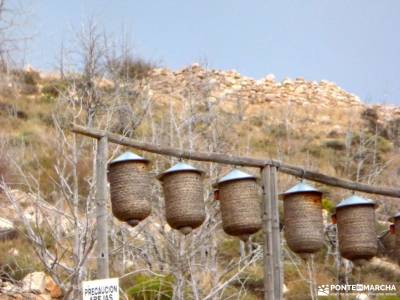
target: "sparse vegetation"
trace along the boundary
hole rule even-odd
[[[327,198],[323,198],[322,201],[322,205],[323,209],[327,210],[330,214],[334,212],[335,210],[335,206],[337,205]]]
[[[173,299],[173,292],[174,280],[173,276],[152,276],[138,275],[133,278],[135,285],[127,289],[126,294],[133,299],[140,300],[157,300],[155,299],[164,300],[168,300]]]
[[[71,211],[78,215],[77,226],[92,232],[94,223],[85,223],[85,218],[93,219],[93,164],[93,144],[81,138],[74,139],[65,128],[73,121],[97,127],[110,127],[114,131],[163,144],[209,151],[248,154],[264,157],[271,157],[317,169],[330,174],[363,181],[368,179],[384,184],[388,178],[398,179],[397,171],[385,167],[390,160],[398,156],[398,145],[395,141],[396,119],[385,122],[369,113],[363,116],[361,110],[358,121],[353,115],[351,134],[345,133],[343,115],[333,116],[331,122],[341,124],[344,128],[332,130],[331,125],[318,125],[299,122],[308,111],[299,109],[290,115],[272,107],[266,116],[258,104],[249,104],[241,118],[236,117],[237,108],[223,102],[211,102],[207,88],[199,83],[197,87],[202,89],[198,95],[192,86],[181,94],[192,97],[190,101],[177,96],[166,98],[139,80],[145,78],[151,82],[151,66],[134,71],[134,65],[124,70],[124,84],[118,85],[86,76],[84,80],[75,74],[73,78],[45,78],[32,73],[20,82],[37,88],[32,94],[26,95],[17,86],[6,96],[0,95],[0,105],[7,109],[0,111],[0,123],[4,129],[2,138],[7,142],[7,153],[13,153],[11,159],[5,155],[0,156],[0,176],[4,177],[11,187],[36,193],[47,203],[65,211],[68,217],[59,217],[60,222],[65,219],[67,225],[76,221]],[[140,233],[114,221],[112,227],[115,233],[110,238],[110,246],[113,252],[111,262],[113,276],[120,276],[133,270],[143,270],[120,283],[130,299],[171,299],[178,291],[190,300],[197,291],[200,300],[210,294],[232,276],[236,276],[227,286],[216,294],[220,298],[259,299],[262,292],[262,259],[258,257],[239,273],[238,269],[249,261],[262,245],[262,231],[253,236],[251,245],[245,245],[223,234],[219,225],[218,204],[214,201],[207,202],[210,223],[197,231],[199,238],[187,237],[187,244],[182,246],[179,235],[161,226],[156,228],[153,224],[164,224],[161,195],[158,186],[154,185],[154,219],[140,227]],[[73,269],[83,257],[73,245],[91,246],[91,236],[81,231],[78,239],[74,230],[67,229],[56,234],[46,224],[34,230],[33,234],[41,237],[40,244],[44,249],[58,254],[56,263]],[[34,270],[51,271],[45,263],[32,255],[35,244],[32,240],[21,237],[16,241],[1,244],[0,250],[11,246],[20,251],[17,257],[0,260],[3,271],[15,280]],[[285,281],[288,299],[309,299],[309,288],[307,266],[285,247]],[[335,282],[337,269],[333,255],[326,246],[315,258],[317,283]],[[330,214],[344,192],[327,188],[322,205]],[[387,136],[363,130],[367,116],[370,121],[382,123],[383,128],[392,128]],[[202,165],[209,172],[205,187],[226,171],[226,166]],[[77,286],[76,279],[66,279],[73,273],[63,270],[57,277],[65,292]],[[381,270],[371,269],[367,281],[386,282],[390,279]],[[94,277],[95,261],[90,259],[84,263],[86,271],[79,276]],[[169,166],[169,161],[150,156],[157,171]],[[281,191],[289,185],[289,179],[283,175],[280,179]],[[23,171],[9,168],[15,162]],[[119,151],[114,146],[110,146],[110,154]],[[73,149],[79,149],[77,157],[73,157]],[[64,250],[58,241],[62,235]],[[347,274],[349,280],[354,280],[355,275]],[[168,82],[156,82],[166,86]],[[72,148],[75,142],[78,148]]]
[[[345,150],[346,147],[345,142],[339,139],[329,139],[331,140],[327,140],[324,144],[325,147],[330,148],[337,151],[341,151]]]
[[[128,56],[121,59],[115,59],[109,62],[108,67],[112,72],[117,74],[121,79],[128,80],[141,80],[147,78],[152,70],[156,67],[154,66],[156,65],[141,58],[133,58]]]

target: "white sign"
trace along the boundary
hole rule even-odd
[[[82,282],[82,288],[83,300],[119,300],[119,283],[118,278],[108,278],[110,279],[105,279],[90,281],[86,281]]]

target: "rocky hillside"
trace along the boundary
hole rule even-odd
[[[380,105],[366,105],[359,97],[344,90],[332,82],[325,80],[319,82],[306,80],[304,78],[286,79],[281,82],[276,81],[274,74],[270,74],[263,78],[258,80],[246,77],[235,71],[207,70],[196,63],[189,67],[175,72],[167,69],[154,69],[149,76],[152,94],[156,99],[161,101],[166,98],[175,97],[182,91],[191,88],[204,89],[210,102],[222,101],[222,106],[229,106],[229,102],[242,102],[250,104],[254,108],[262,106],[268,108],[273,115],[274,110],[289,109],[293,110],[293,114],[298,114],[305,110],[316,112],[308,124],[312,130],[315,124],[321,125],[325,122],[334,122],[342,124],[348,124],[366,108],[371,107],[376,109],[382,122],[400,117],[400,108]],[[335,119],[332,113],[342,115],[342,118]],[[249,118],[253,111],[250,109]]]
[[[0,258],[0,291],[21,294],[35,292],[24,287],[23,281],[37,271],[48,271],[33,253],[46,254],[44,262],[52,266],[53,256],[62,267],[53,278],[57,285],[57,295],[53,295],[42,283],[40,293],[49,299],[72,293],[71,278],[94,277],[96,257],[89,251],[84,272],[73,272],[77,259],[76,249],[94,246],[89,242],[81,243],[75,232],[83,234],[94,232],[95,214],[93,202],[93,141],[79,137],[75,140],[67,128],[72,121],[89,126],[100,127],[138,139],[169,146],[278,159],[336,176],[379,185],[396,186],[400,180],[400,108],[365,104],[356,96],[327,81],[314,82],[300,78],[278,82],[272,74],[258,80],[245,77],[234,71],[209,70],[195,64],[178,71],[152,67],[142,76],[129,78],[109,73],[93,78],[79,74],[70,74],[65,78],[36,72],[32,70],[18,71],[3,76],[0,81],[0,176],[9,185],[8,198],[0,189],[0,233],[4,239],[0,243],[0,251],[11,254]],[[122,280],[122,287],[132,299],[154,299],[138,297],[148,285],[159,287],[165,283],[151,272],[162,274],[167,284],[165,293],[169,295],[179,277],[175,276],[181,264],[181,251],[189,255],[198,248],[202,250],[191,267],[193,281],[203,296],[212,291],[216,284],[232,276],[247,254],[254,258],[260,255],[261,235],[254,236],[252,247],[245,247],[222,232],[218,206],[211,196],[206,199],[208,222],[189,238],[185,249],[181,250],[180,236],[166,225],[163,210],[163,199],[159,186],[154,183],[153,215],[141,227],[133,229],[114,219],[110,220],[111,274],[117,276],[137,270],[151,270],[150,274]],[[397,275],[393,275],[393,237],[387,234],[387,218],[400,208],[397,200],[381,197],[373,197],[382,204],[377,211],[377,232],[384,238],[379,260],[374,261],[361,276],[365,282],[392,282]],[[262,292],[262,265],[257,262],[244,269],[221,295],[250,300],[259,299]],[[308,299],[307,266],[284,246],[286,299]],[[356,279],[344,263],[337,268],[334,249],[328,244],[316,257],[317,283],[326,283],[345,278]],[[317,186],[325,192],[323,204],[326,227],[330,222],[329,216],[337,201],[348,195],[347,191]],[[192,162],[208,172],[204,187],[207,195],[212,195],[210,185],[230,167]],[[151,172],[157,173],[171,165],[171,160],[142,152],[153,161]],[[279,177],[279,190],[284,190],[298,179],[283,175]],[[109,154],[114,156],[123,150],[110,144]],[[43,252],[32,250],[42,242],[45,248]],[[41,283],[50,281],[45,274],[40,273]],[[25,230],[29,223],[33,226],[30,231]],[[226,273],[225,265],[232,266]]]
[[[172,101],[181,111],[186,102],[195,103],[204,102],[206,107],[218,106],[218,113],[237,130],[229,133],[232,136],[241,138],[242,143],[238,148],[249,147],[254,156],[270,156],[324,171],[333,175],[349,177],[356,180],[366,180],[361,178],[369,171],[357,170],[357,165],[345,166],[358,160],[361,169],[370,164],[371,159],[382,164],[389,160],[394,162],[399,160],[400,120],[400,106],[370,105],[363,102],[359,97],[344,90],[335,84],[326,80],[317,81],[308,81],[303,78],[289,79],[278,82],[272,74],[258,80],[245,77],[234,71],[207,70],[196,63],[188,67],[174,72],[167,69],[154,69],[149,75],[147,85],[149,94],[165,113]],[[393,164],[385,165],[384,170],[394,174],[399,171]],[[386,177],[381,184],[392,185],[395,183]],[[372,147],[378,148],[375,152],[376,158],[371,158]],[[376,175],[373,181],[380,182]],[[346,155],[348,162],[342,161]],[[311,164],[310,155],[314,160]]]

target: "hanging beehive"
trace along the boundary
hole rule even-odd
[[[387,232],[383,232],[378,238],[378,251],[377,256],[380,257],[388,257],[394,259],[392,260],[397,260],[397,256],[395,252],[396,250],[396,241],[394,224],[390,224],[389,226],[389,230]]]
[[[347,259],[351,260],[356,263],[361,263],[374,257],[377,253],[378,246],[377,241],[377,235],[375,225],[375,209],[376,205],[374,201],[354,195],[340,202],[336,207],[336,214],[338,235],[339,249],[342,256]]]
[[[126,152],[121,155],[109,163],[108,168],[108,177],[110,184],[111,202],[113,215],[120,220],[127,223],[132,226],[136,226],[139,222],[149,216],[151,212],[150,198],[151,188],[151,181],[148,169],[149,160],[148,160],[130,152]]]
[[[332,224],[337,224],[336,213],[333,213],[331,216],[331,220]]]
[[[303,182],[302,181],[285,192],[281,194],[284,206],[284,228],[285,238],[290,249],[305,259],[311,254],[317,252],[323,247],[324,241],[324,230],[322,210],[322,192]]]
[[[395,225],[394,224],[390,224],[389,228],[389,232],[391,235],[395,235],[396,231],[395,230]]]
[[[398,264],[400,265],[400,212],[396,214],[389,220],[394,224],[391,225],[394,225],[392,231],[394,233],[395,237],[395,248],[394,253],[396,258],[397,257]]]
[[[218,196],[222,218],[222,223],[224,231],[230,235],[237,236],[243,240],[247,240],[250,235],[258,231],[261,227],[261,212],[260,205],[257,182],[255,177],[239,170],[235,169],[222,178],[217,182],[218,188]]]
[[[179,163],[160,174],[158,178],[162,183],[165,200],[166,218],[169,225],[173,228],[179,230],[184,234],[188,234],[195,228],[199,227],[205,221],[205,208],[203,190],[203,171],[197,169],[185,163]]]

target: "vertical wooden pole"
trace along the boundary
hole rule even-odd
[[[97,278],[100,279],[109,277],[109,264],[108,241],[108,224],[107,199],[108,199],[107,176],[108,141],[106,137],[101,137],[98,141],[97,147],[96,166],[96,189],[95,193],[96,209],[96,233],[97,243],[96,247],[97,257]]]
[[[274,291],[275,299],[283,299],[283,271],[281,257],[281,246],[280,229],[278,197],[277,171],[277,167],[270,167],[270,197],[272,216],[272,226],[271,224],[272,232],[272,244],[273,262],[274,284]]]
[[[264,255],[264,300],[275,300],[274,291],[274,287],[272,247],[272,218],[270,196],[271,183],[270,179],[271,171],[270,173],[271,167],[266,165],[261,171],[262,178],[263,196],[263,221]]]

